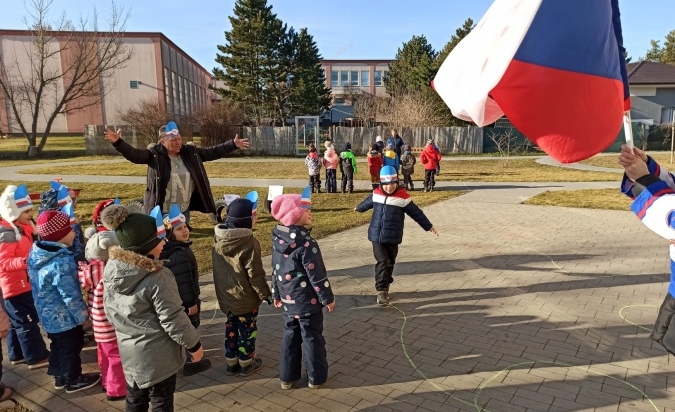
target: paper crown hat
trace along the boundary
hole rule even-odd
[[[14,193],[14,199],[16,206],[20,209],[28,206],[32,204],[27,188],[24,184],[20,184],[16,189]]]
[[[398,182],[398,177],[396,169],[392,166],[388,166],[381,167],[380,174],[380,179],[381,183],[391,183]]]
[[[55,181],[51,181],[50,184],[51,188],[57,192],[57,202],[59,207],[63,207],[68,204],[72,202],[69,192],[69,188],[61,183]]]
[[[186,217],[181,211],[180,207],[176,204],[172,204],[168,214],[164,216],[163,222],[165,227],[168,229],[174,229],[182,224],[186,223]],[[191,229],[188,224],[188,228]]]
[[[311,209],[311,187],[307,186],[302,192],[301,197],[301,207],[307,209]]]
[[[157,237],[161,239],[166,238],[166,230],[162,213],[158,204],[151,211],[149,215],[155,219],[157,230]]]
[[[170,138],[175,137],[180,135],[177,125],[174,121],[171,121],[166,124],[165,129],[165,134]]]
[[[61,208],[61,212],[65,214],[69,217],[70,221],[70,225],[71,227],[75,227],[76,225],[76,221],[75,217],[72,203],[67,203]]]
[[[245,196],[245,198],[252,202],[253,205],[252,210],[252,214],[254,217],[257,213],[258,197],[258,192],[256,191],[249,191]]]

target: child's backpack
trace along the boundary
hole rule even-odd
[[[340,157],[341,165],[344,168],[353,167],[352,162],[350,157],[345,156],[341,155]]]

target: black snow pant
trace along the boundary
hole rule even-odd
[[[326,181],[325,185],[327,193],[336,193],[337,191],[336,173],[336,169],[326,169]]]
[[[435,177],[436,171],[435,169],[433,170],[425,170],[424,188],[427,190],[431,189],[431,188],[435,187]]]
[[[342,192],[348,191],[349,193],[353,192],[353,179],[354,171],[352,167],[344,167],[343,169],[342,180]]]
[[[328,374],[327,352],[325,346],[325,340],[322,334],[323,328],[323,312],[320,311],[298,319],[293,316],[284,316],[285,327],[281,347],[281,354],[279,363],[280,371],[279,377],[282,382],[293,382],[299,380],[301,376],[302,362],[304,355],[304,365],[307,372],[309,384],[321,385],[326,382]]]
[[[309,185],[313,193],[316,189],[316,191],[319,192],[321,187],[321,183],[320,174],[316,174],[318,175],[309,175]]]
[[[393,283],[393,272],[399,246],[398,244],[385,244],[373,242],[373,253],[376,261],[375,270],[375,289],[378,291],[388,291],[390,283]]]

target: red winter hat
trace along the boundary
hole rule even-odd
[[[38,216],[37,225],[37,232],[42,239],[46,241],[58,242],[67,236],[72,230],[70,223],[70,217],[67,215],[59,211],[45,211]]]
[[[93,219],[93,224],[97,231],[102,232],[109,230],[105,228],[101,221],[100,216],[103,210],[110,205],[114,204],[114,199],[106,199],[106,200],[99,202],[96,207],[93,214],[92,221]]]

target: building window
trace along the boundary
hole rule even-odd
[[[357,71],[351,71],[350,74],[351,81],[350,84],[352,86],[359,86],[359,80],[358,76],[359,72]]]
[[[369,76],[370,72],[368,71],[361,71],[361,86],[366,86],[364,87],[370,86]]]
[[[331,87],[338,87],[339,85],[339,72],[335,70],[332,70],[331,73]]]
[[[175,72],[172,72],[171,78],[172,80],[171,81],[173,93],[172,98],[173,96],[173,113],[179,113],[180,111],[180,106],[178,90],[178,78]]]
[[[138,89],[139,87],[138,81],[133,80],[131,81],[130,82],[130,88],[133,89]]]
[[[340,74],[340,86],[345,87],[349,86],[349,72],[347,71],[341,71]]]
[[[375,71],[374,74],[374,85],[377,86],[382,86],[383,84],[383,82],[382,71]]]
[[[334,100],[334,104],[337,105],[344,105],[345,103],[345,98],[341,97],[335,97]]]

